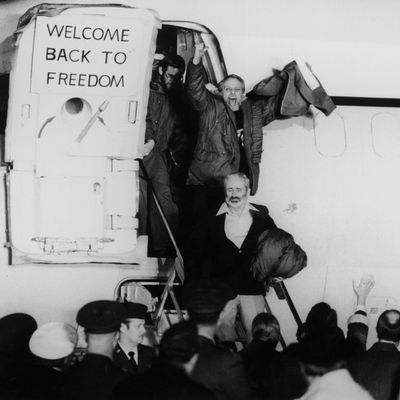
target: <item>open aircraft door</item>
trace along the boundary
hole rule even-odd
[[[64,263],[101,262],[135,263],[147,253],[137,250],[138,167],[137,158],[142,156],[148,93],[157,32],[161,25],[157,15],[153,11],[120,6],[75,6],[46,4],[38,6],[28,11],[20,21],[21,26],[16,33],[16,52],[10,77],[9,107],[6,134],[6,159],[10,167],[7,180],[8,230],[13,263],[38,262]]]

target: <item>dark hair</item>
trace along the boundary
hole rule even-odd
[[[197,326],[191,321],[183,321],[171,326],[164,334],[160,343],[160,351],[159,358],[163,361],[174,364],[183,364],[189,361],[199,350]]]
[[[259,314],[253,319],[252,326],[252,332],[253,338],[265,341],[272,341],[277,343],[279,340],[280,330],[280,326],[278,321],[274,315],[270,313],[263,312]]]
[[[229,75],[228,75],[218,83],[218,90],[221,91],[222,91],[223,86],[226,81],[230,79],[235,79],[239,81],[242,84],[243,88],[243,93],[245,90],[245,83],[243,79],[239,76],[235,74],[231,74]]]
[[[395,342],[400,340],[400,312],[394,309],[390,309],[383,312],[380,316],[378,320],[376,329],[378,338],[382,340],[386,340]]]
[[[189,316],[192,321],[197,324],[204,325],[213,325],[217,323],[219,319],[220,313],[221,312],[207,313],[200,313],[190,310],[188,310]]]
[[[225,283],[215,279],[203,278],[195,282],[185,285],[182,298],[183,302],[189,313],[190,319],[199,324],[213,325],[217,322],[220,314],[230,299],[234,298],[234,293],[231,287]]]
[[[185,63],[184,59],[180,56],[176,54],[167,54],[159,63],[159,67],[161,67],[163,71],[166,71],[169,65],[170,66],[176,68],[180,69],[180,71],[182,75],[185,69]]]

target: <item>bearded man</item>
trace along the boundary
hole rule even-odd
[[[264,311],[265,303],[264,299],[265,291],[263,283],[257,281],[250,270],[250,263],[256,252],[258,238],[263,231],[277,228],[274,222],[270,216],[267,207],[253,204],[248,201],[250,190],[250,181],[244,173],[236,173],[225,176],[224,183],[225,200],[216,213],[210,213],[198,223],[193,236],[185,265],[186,281],[193,281],[203,278],[212,278],[229,284],[234,292],[235,298],[229,301],[224,311],[228,318],[222,321],[227,324],[223,339],[231,340],[236,307],[240,304],[240,316],[250,339],[251,335],[251,326],[254,316]]]

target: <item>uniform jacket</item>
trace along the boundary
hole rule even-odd
[[[201,63],[197,66],[190,62],[188,66],[186,80],[187,94],[193,106],[199,113],[199,124],[198,137],[192,162],[189,171],[187,183],[193,185],[222,186],[223,177],[228,174],[238,172],[240,163],[240,151],[234,114],[226,104],[221,96],[211,93],[206,89],[205,70]],[[248,165],[251,190],[252,195],[256,193],[258,184],[259,172],[259,164],[261,160],[263,136],[262,127],[276,118],[276,109],[277,105],[275,96],[269,99],[253,101],[245,100],[241,105],[243,113],[243,135],[246,160]]]
[[[200,221],[193,238],[185,265],[189,280],[204,277],[210,277],[221,280],[230,285],[236,294],[251,295],[264,294],[265,291],[262,283],[256,281],[250,270],[250,263],[255,254],[257,246],[257,241],[261,233],[267,229],[274,229],[276,226],[273,220],[269,215],[267,207],[253,204],[259,211],[250,210],[253,221],[248,233],[241,247],[237,249],[236,245],[227,238],[225,232],[225,218],[226,214],[215,215],[215,214],[209,216]]]
[[[230,351],[227,348],[216,345],[212,340],[199,335],[199,356],[191,377],[195,381],[203,385],[212,391],[218,400],[234,400],[255,399],[251,392],[242,361],[239,355]]]
[[[400,353],[393,343],[377,342],[367,351],[350,362],[348,368],[355,381],[367,389],[376,400],[386,400],[397,399],[399,392],[400,358]]]
[[[169,400],[216,400],[212,392],[203,386],[191,380],[183,370],[176,366],[168,364],[157,363],[148,371],[143,374],[137,375],[134,377],[129,377],[116,387],[111,398],[113,400],[126,399],[129,395],[132,399],[139,400],[154,400],[158,399]]]
[[[123,370],[132,374],[140,373],[149,370],[155,357],[155,349],[151,347],[140,344],[138,346],[138,366],[137,370],[134,369],[129,359],[119,345],[118,343],[114,352],[114,360],[115,364]]]
[[[112,360],[107,357],[102,355],[89,353],[85,355],[83,361],[76,364],[69,369],[65,374],[63,383],[61,386],[59,399],[66,400],[85,400],[89,399],[104,400],[108,400],[114,387],[128,375],[114,364]]]

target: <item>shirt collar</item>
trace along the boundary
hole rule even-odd
[[[130,351],[134,351],[136,354],[138,350],[138,346],[136,346],[136,347],[129,350],[128,350],[122,346],[121,342],[118,341],[118,344],[121,349],[126,355],[129,359],[129,353]]]
[[[233,215],[226,202],[224,202],[220,207],[217,213],[216,212],[216,216],[223,214],[226,214]],[[257,211],[260,211],[251,204],[252,203],[247,202],[242,213],[242,215],[250,210],[259,212]]]

